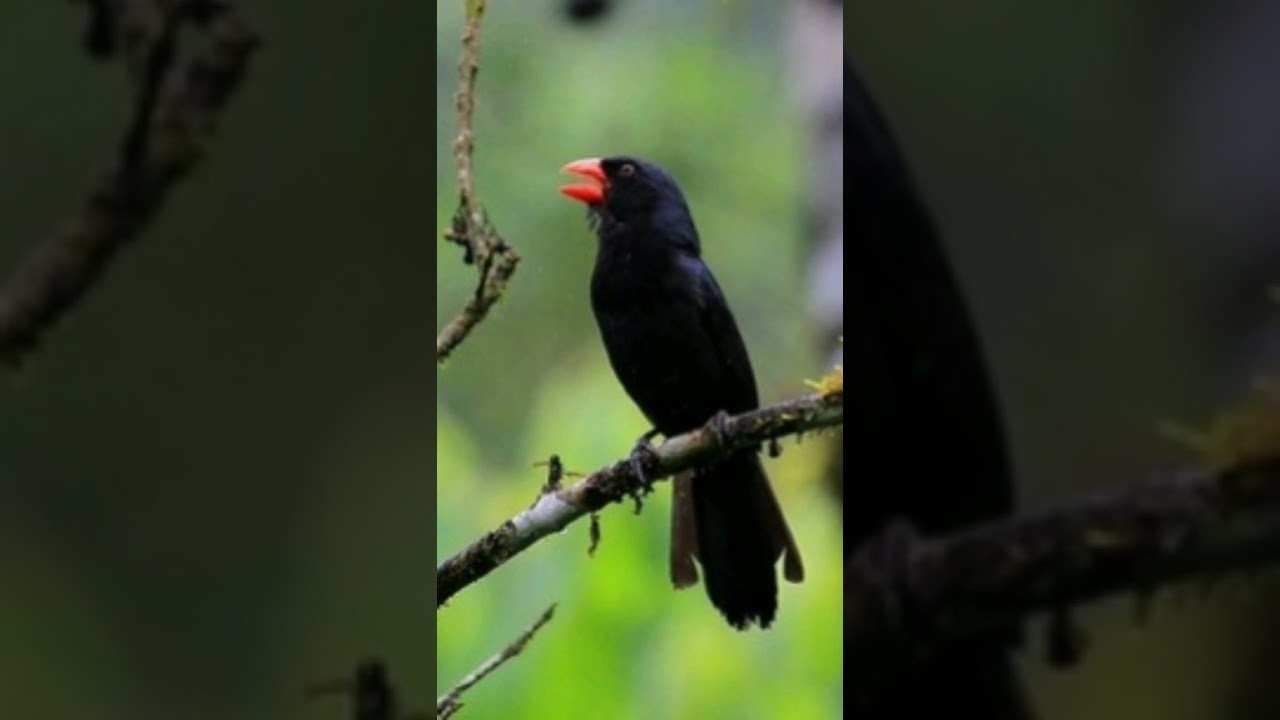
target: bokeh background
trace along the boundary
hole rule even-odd
[[[0,378],[0,717],[39,720],[258,720],[346,718],[350,710],[342,700],[304,700],[302,685],[348,671],[369,652],[384,656],[398,676],[426,678],[431,664],[432,455],[431,250],[437,238],[425,205],[432,191],[424,132],[433,119],[424,79],[426,5],[400,2],[372,12],[361,3],[247,2],[265,41],[203,164],[168,201],[157,223],[120,259],[21,372]],[[87,13],[76,3],[0,3],[0,267],[5,270],[71,208],[115,147],[129,116],[128,86],[121,65],[93,63],[79,48]],[[425,681],[403,683],[407,702],[426,708],[431,691]]]
[[[435,107],[426,106],[422,70],[426,5],[259,1],[250,10],[267,40],[205,163],[22,372],[0,384],[0,702],[5,718],[343,718],[341,702],[304,702],[298,688],[375,652],[390,661],[410,706],[427,707],[430,639],[438,630],[436,687],[450,686],[555,600],[560,614],[523,656],[472,692],[468,717],[834,717],[840,713],[839,516],[820,483],[821,444],[791,445],[769,468],[804,548],[811,580],[784,588],[780,625],[768,634],[728,634],[700,594],[667,590],[665,492],[638,518],[621,506],[605,513],[601,550],[588,560],[585,526],[544,542],[430,618],[426,547],[442,558],[531,500],[543,475],[530,464],[556,451],[576,470],[589,470],[627,450],[643,423],[613,383],[593,331],[585,291],[593,246],[580,209],[554,194],[561,163],[622,148],[660,160],[681,178],[697,213],[707,252],[745,330],[766,401],[792,396],[828,365],[808,308],[806,209],[810,128],[787,73],[786,4],[763,0],[620,2],[605,23],[570,26],[560,0],[491,4],[478,115],[480,189],[498,225],[526,258],[504,303],[433,379],[425,310],[436,302],[436,327],[459,306],[474,276],[437,237],[455,203],[448,149],[460,3],[437,3]],[[1280,247],[1280,90],[1275,2],[1162,0],[1074,4],[979,0],[968,3],[872,3],[849,7],[847,45],[894,124],[944,232],[980,322],[1008,415],[1025,503],[1034,506],[1187,461],[1156,429],[1165,420],[1197,422],[1278,365],[1275,304],[1267,299]],[[1264,577],[1160,594],[1143,623],[1125,598],[1082,612],[1092,641],[1085,664],[1067,675],[1046,670],[1034,638],[1022,660],[1038,705],[1048,720],[1154,717],[1188,720],[1274,718],[1280,643],[1275,584]],[[56,224],[116,142],[130,110],[121,68],[93,63],[77,47],[85,13],[75,3],[2,4],[0,26],[0,269]],[[435,177],[426,175],[424,129],[437,112]],[[438,516],[434,542],[429,523],[431,459],[436,459]],[[439,263],[434,301],[425,282],[433,246]],[[438,379],[435,448],[427,408]],[[435,222],[422,208],[435,187]]]

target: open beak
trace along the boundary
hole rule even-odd
[[[599,158],[585,158],[568,163],[560,171],[592,180],[592,183],[578,183],[562,186],[560,192],[569,197],[592,206],[602,204],[604,199],[604,192],[608,183]]]

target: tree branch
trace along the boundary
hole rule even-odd
[[[512,642],[490,658],[447,693],[437,700],[436,719],[443,720],[451,716],[462,708],[461,695],[503,664],[521,653],[536,633],[552,619],[556,607],[554,603],[542,613],[538,619]]]
[[[886,572],[864,557],[851,561],[845,576],[845,648],[854,668],[849,675],[872,683],[895,666],[887,658],[902,660],[937,641],[1007,625],[1032,612],[1062,610],[1071,605],[1132,590],[1144,601],[1160,585],[1250,568],[1280,559],[1280,457],[1258,458],[1237,469],[1192,471],[1109,490],[1045,511],[1029,512],[942,538],[920,541],[910,552],[901,572]]]
[[[473,158],[475,144],[473,128],[476,78],[479,72],[480,32],[486,5],[485,0],[466,0],[466,18],[461,36],[462,49],[459,64],[459,89],[457,95],[458,133],[452,145],[459,187],[459,206],[455,212],[451,227],[444,235],[445,239],[464,248],[464,263],[476,265],[478,273],[477,286],[459,314],[446,324],[437,336],[437,363],[443,363],[481,321],[502,295],[520,260],[519,255],[505,241],[491,224],[475,190]]]
[[[168,194],[197,163],[224,106],[240,84],[258,38],[230,4],[222,0],[93,0],[86,46],[93,55],[106,58],[121,49],[137,85],[134,116],[122,140],[114,162],[94,182],[83,201],[50,236],[31,249],[0,288],[0,360],[14,365],[63,314],[81,299],[122,247],[141,233],[156,214]],[[179,34],[185,29],[187,50],[180,53]]]
[[[938,642],[1006,626],[1036,612],[1063,611],[1069,606],[1130,590],[1144,600],[1161,585],[1248,569],[1280,559],[1280,456],[1254,456],[1245,464],[1229,470],[1191,470],[1090,495],[1054,508],[1027,512],[942,537],[919,540],[907,552],[902,568],[885,568],[865,552],[847,565],[845,577],[846,656],[853,664],[853,674],[865,688]],[[644,491],[628,458],[614,463],[569,487],[549,486],[529,508],[437,566],[437,606],[544,537],[560,531],[583,516]],[[643,469],[648,476],[657,480],[710,461],[732,449],[754,445],[774,437],[843,424],[843,393],[808,396],[729,419],[723,445],[709,427],[666,440]]]
[[[537,541],[560,531],[581,517],[629,497],[638,499],[646,490],[629,458],[618,461],[565,489],[550,483],[531,507],[506,522],[457,554],[437,566],[437,606],[441,606],[462,589],[475,582]],[[656,448],[643,469],[649,480],[659,480],[690,468],[710,462],[734,449],[755,446],[772,439],[843,424],[843,391],[807,396],[729,418],[724,424],[722,438],[711,428],[707,427],[668,439]]]
[[[427,714],[416,712],[400,712],[397,689],[391,682],[389,669],[384,661],[374,656],[361,661],[350,676],[326,679],[308,684],[304,689],[304,694],[311,699],[337,695],[346,698],[351,704],[350,717],[354,720],[425,720]]]

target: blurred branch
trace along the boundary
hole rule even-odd
[[[0,288],[0,360],[17,365],[23,353],[34,347],[40,336],[86,293],[118,251],[140,233],[155,216],[166,196],[203,156],[207,140],[228,100],[239,86],[258,41],[256,35],[232,5],[222,0],[90,0],[90,20],[84,43],[91,54],[102,59],[123,50],[129,72],[135,79],[134,116],[122,139],[114,162],[94,181],[85,197],[53,233],[31,249]]]
[[[1001,627],[1025,615],[1045,610],[1062,612],[1071,605],[1133,590],[1145,602],[1159,585],[1194,579],[1206,582],[1223,571],[1240,571],[1280,560],[1280,456],[1273,455],[1234,469],[1192,471],[1109,490],[1044,511],[1028,512],[945,537],[914,542],[902,558],[902,567],[886,569],[871,559],[876,540],[848,565],[845,576],[845,646],[853,663],[852,676],[871,682],[897,664],[939,640]]]
[[[463,707],[460,698],[462,694],[504,663],[520,654],[536,633],[552,619],[556,607],[553,603],[542,613],[538,619],[512,642],[486,661],[472,673],[466,677],[447,693],[437,700],[436,717],[439,720],[450,717]]]
[[[358,664],[353,675],[347,678],[332,679],[314,683],[305,688],[306,695],[312,698],[335,695],[346,697],[351,701],[352,712],[350,717],[354,720],[401,720],[395,687],[391,683],[386,665],[380,658],[368,658]]]
[[[505,241],[491,224],[475,190],[473,157],[475,144],[473,125],[475,101],[475,82],[479,70],[480,32],[486,4],[484,0],[466,0],[466,17],[461,36],[462,49],[459,64],[459,87],[457,95],[458,133],[452,145],[459,187],[459,203],[450,228],[443,237],[464,249],[464,263],[476,265],[478,273],[477,286],[459,314],[447,323],[437,336],[436,356],[438,364],[444,362],[482,320],[502,295],[521,258]]]
[[[580,518],[629,497],[638,500],[650,488],[637,476],[636,463],[642,464],[645,476],[651,481],[668,477],[685,470],[709,463],[733,450],[758,445],[772,439],[843,424],[843,395],[841,391],[825,394],[814,394],[728,418],[718,429],[709,426],[667,439],[651,453],[617,461],[567,488],[550,482],[532,506],[506,522],[457,554],[437,566],[437,606],[441,606],[462,589],[475,582],[537,541],[560,531]]]

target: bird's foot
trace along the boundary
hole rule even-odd
[[[725,410],[720,410],[715,413],[707,422],[704,427],[712,434],[720,448],[726,448],[729,442],[728,425],[730,418],[729,414]]]
[[[642,507],[642,497],[652,492],[654,483],[647,470],[657,464],[658,457],[650,441],[660,433],[655,429],[651,429],[638,439],[633,447],[628,460],[631,468],[639,482],[639,489],[632,497],[635,502],[637,515]]]
[[[912,609],[913,604],[912,595],[916,586],[912,563],[914,551],[920,541],[920,534],[906,520],[896,519],[891,521],[877,534],[872,536],[865,541],[855,561],[870,591],[876,596],[890,626],[906,630],[909,635],[913,629],[912,624],[917,619]]]

